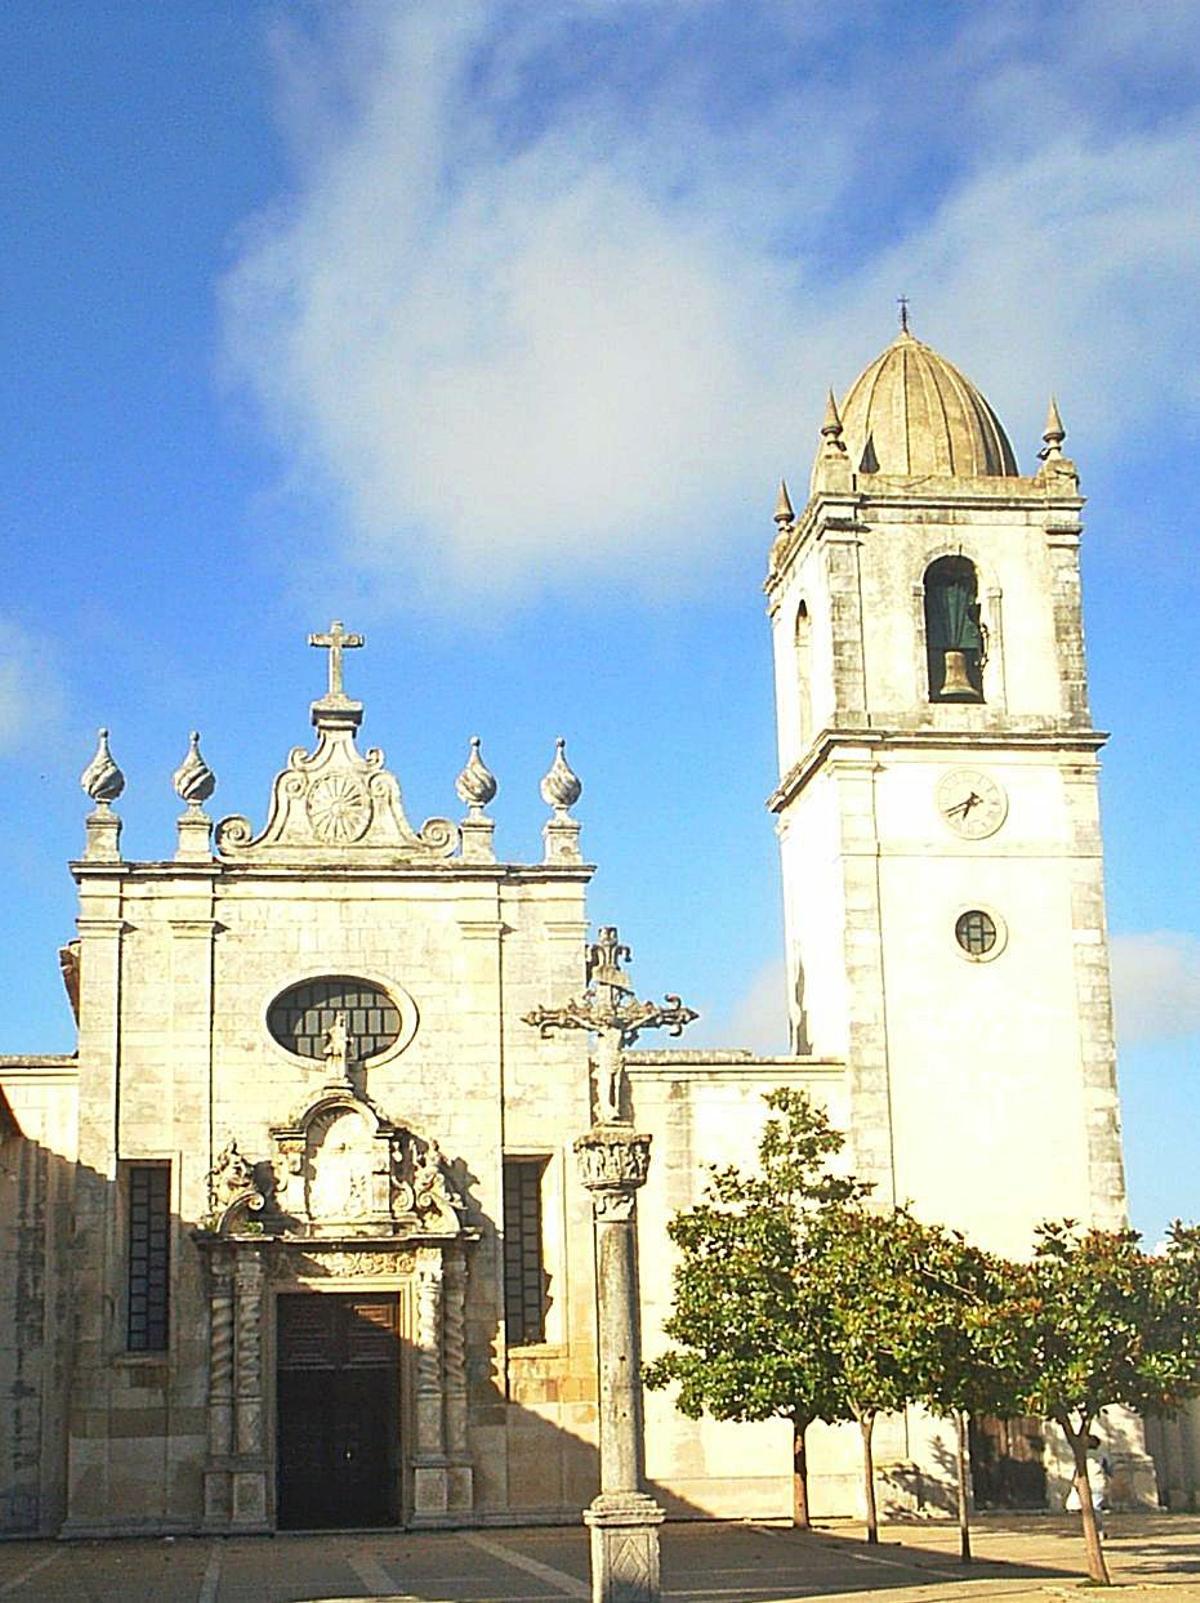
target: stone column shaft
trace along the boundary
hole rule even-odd
[[[599,1407],[601,1491],[605,1493],[641,1489],[644,1476],[644,1461],[640,1346],[637,1318],[636,1220],[632,1212],[627,1218],[596,1217],[596,1254],[600,1326],[599,1349]]]

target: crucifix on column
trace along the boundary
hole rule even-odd
[[[660,1603],[661,1585],[658,1527],[665,1513],[644,1490],[644,1441],[640,1368],[640,1301],[637,1264],[636,1193],[647,1180],[651,1136],[634,1132],[626,1084],[625,1053],[643,1029],[666,1028],[675,1036],[698,1015],[671,994],[660,1004],[636,999],[621,965],[632,955],[612,926],[601,928],[596,942],[587,949],[586,994],[560,1008],[536,1008],[523,1019],[545,1037],[558,1030],[586,1030],[593,1036],[595,1107],[591,1129],[574,1143],[583,1182],[592,1197],[595,1226],[601,1491],[582,1516],[591,1531],[592,1603]]]
[[[557,1009],[535,1008],[523,1021],[538,1028],[544,1038],[557,1030],[585,1029],[594,1036],[594,1055],[591,1061],[595,1093],[594,1124],[630,1123],[626,1110],[626,1082],[624,1053],[645,1029],[665,1028],[675,1037],[699,1015],[681,1004],[680,996],[667,994],[662,1004],[635,1000],[630,982],[620,965],[631,958],[630,948],[621,943],[616,926],[600,927],[597,941],[588,947],[586,965],[587,989],[583,997]]]

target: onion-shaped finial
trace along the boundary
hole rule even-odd
[[[108,730],[102,727],[98,732],[98,743],[96,752],[80,777],[81,786],[89,798],[99,806],[106,807],[120,796],[125,786],[125,776],[111,755],[108,742]]]
[[[559,814],[563,813],[577,802],[582,792],[582,784],[565,759],[565,739],[561,737],[556,740],[556,753],[552,766],[540,783],[540,792],[543,800]]]
[[[180,798],[191,807],[199,807],[211,797],[216,786],[216,776],[201,755],[199,747],[200,736],[198,731],[191,731],[188,752],[173,776],[173,786]]]
[[[465,766],[455,781],[455,788],[460,800],[467,804],[473,813],[477,813],[494,799],[498,788],[496,779],[483,761],[480,753],[481,737],[473,736],[470,741],[470,752]]]

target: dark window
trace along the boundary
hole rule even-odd
[[[939,559],[928,567],[924,579],[924,604],[930,699],[936,701],[983,701],[982,669],[986,659],[986,632],[981,621],[977,595],[977,579],[974,565],[964,557],[952,556]]]
[[[956,923],[955,932],[959,945],[971,956],[984,956],[996,946],[997,932],[995,922],[987,913],[980,910],[972,910],[961,914]]]
[[[362,979],[347,977],[325,977],[291,987],[273,1002],[268,1012],[268,1026],[274,1039],[287,1050],[302,1056],[319,1059],[325,1056],[328,1032],[339,1013],[344,1016],[354,1059],[367,1060],[393,1046],[400,1035],[401,1019],[397,1006],[382,988]]]
[[[130,1352],[161,1352],[167,1350],[169,1325],[170,1166],[158,1164],[130,1166],[128,1173],[129,1224],[128,1243],[128,1308],[127,1347]]]
[[[506,1338],[509,1346],[545,1341],[546,1278],[543,1257],[541,1202],[541,1186],[547,1160],[540,1158],[513,1158],[504,1160],[504,1270]]]

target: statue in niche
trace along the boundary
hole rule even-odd
[[[359,1115],[351,1110],[339,1110],[316,1121],[310,1129],[307,1156],[308,1161],[307,1212],[311,1218],[328,1220],[362,1218],[369,1212],[372,1157],[370,1138]]]

